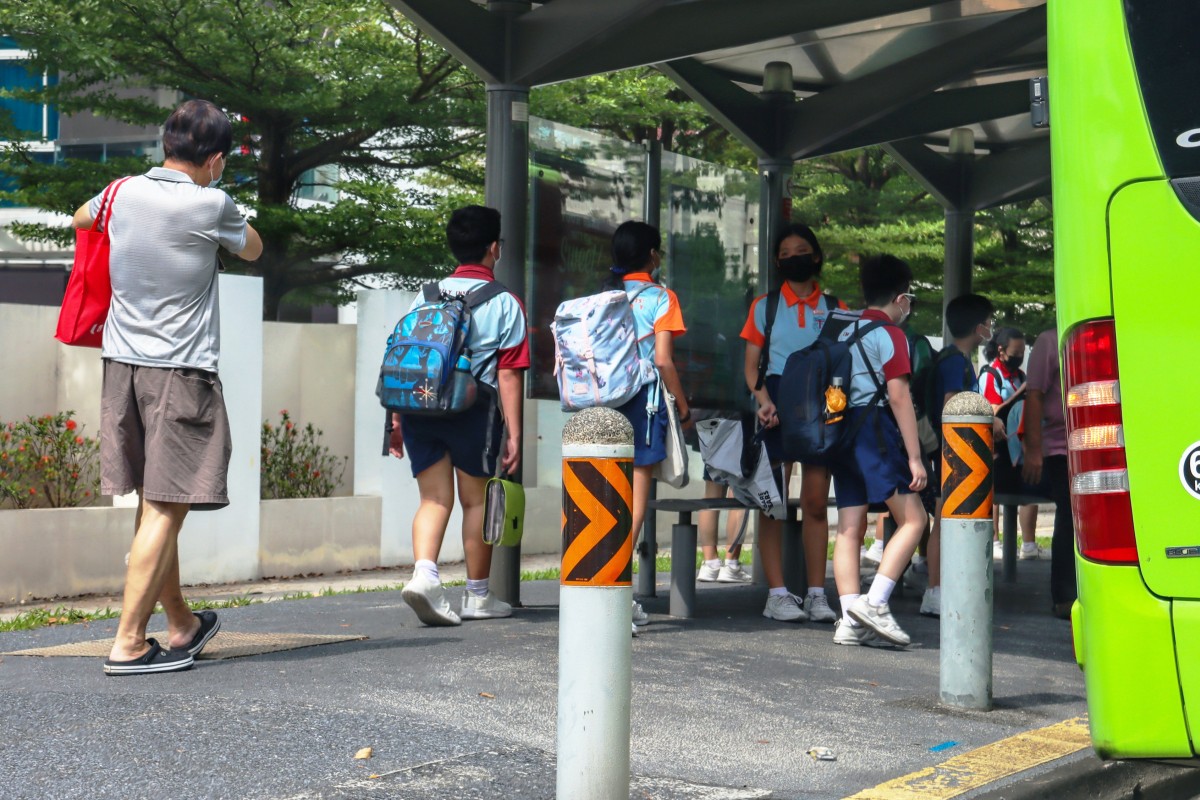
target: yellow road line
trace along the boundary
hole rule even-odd
[[[1005,777],[1077,752],[1089,746],[1090,740],[1086,717],[1077,717],[1050,726],[1021,733],[952,758],[938,765],[920,770],[854,794],[845,800],[942,800],[955,797]]]

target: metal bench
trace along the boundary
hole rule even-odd
[[[1032,504],[1045,505],[1053,505],[1051,498],[1014,493],[997,493],[994,497],[994,505],[1002,509],[1002,580],[1007,583],[1015,583],[1017,579],[1018,542],[1020,538],[1018,530],[1018,511],[1020,506]]]
[[[756,511],[758,507],[730,498],[661,499],[653,498],[648,503],[649,510],[677,513],[679,518],[672,528],[670,595],[669,613],[674,617],[691,618],[695,608],[696,575],[695,562],[698,541],[698,528],[691,517],[693,513],[734,509],[745,509]],[[786,586],[798,588],[802,594],[807,591],[801,531],[797,513],[799,506],[799,499],[788,499],[789,518],[783,522],[782,540],[783,548],[783,567]],[[639,579],[639,594],[645,597],[655,597],[654,578],[656,568],[657,538],[649,527],[644,533],[638,548],[639,575],[650,575],[650,580]],[[756,576],[758,575],[758,558],[755,554]]]

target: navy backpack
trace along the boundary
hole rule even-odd
[[[852,371],[852,348],[857,347],[864,362],[869,363],[862,341],[864,335],[888,323],[875,321],[858,326],[847,340],[839,341],[832,336],[821,335],[813,344],[792,354],[787,361],[779,382],[777,409],[781,429],[783,457],[789,461],[821,462],[833,455],[844,445],[851,441],[870,414],[861,415],[853,427],[848,422],[844,413],[827,414],[826,391],[838,377],[848,404]],[[877,390],[867,407],[874,409],[887,394],[886,386],[870,371]]]

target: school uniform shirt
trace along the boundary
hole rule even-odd
[[[471,370],[476,379],[497,389],[497,369],[526,369],[531,365],[525,313],[521,299],[509,290],[493,298],[472,312],[472,325],[467,346],[471,353]],[[468,264],[458,266],[451,275],[438,282],[441,291],[454,295],[465,294],[484,284],[495,280],[493,269],[482,265]],[[416,309],[426,303],[419,292],[410,309]]]
[[[631,303],[638,340],[639,356],[653,362],[655,353],[655,338],[658,333],[666,331],[677,337],[685,333],[687,329],[684,322],[679,301],[676,294],[670,289],[655,283],[647,272],[626,273],[623,280],[625,291],[630,294],[649,284]]]
[[[1003,359],[997,358],[989,366],[999,374],[1000,380],[991,372],[987,370],[981,370],[978,378],[979,392],[989,403],[998,405],[1008,400],[1023,384],[1025,380],[1025,374],[1019,369],[1010,369]]]
[[[815,283],[812,291],[805,297],[798,296],[789,283],[784,281],[771,332],[770,350],[766,376],[781,375],[787,359],[791,354],[812,344],[820,334],[831,310],[819,284]],[[742,339],[761,348],[766,342],[765,332],[768,295],[761,295],[754,300],[740,335]],[[847,309],[845,303],[838,301],[838,308]]]
[[[867,308],[857,322],[843,330],[839,336],[839,341],[847,341],[857,329],[871,322],[885,322],[861,336],[862,350],[856,344],[851,347],[851,378],[848,404],[850,408],[867,407],[878,392],[878,385],[886,386],[888,380],[911,374],[911,365],[907,338],[903,330],[899,327],[881,310]],[[879,406],[889,405],[886,393],[878,401]],[[868,360],[862,359],[864,350]]]
[[[956,348],[953,352],[938,363],[935,381],[934,409],[932,409],[931,420],[939,427],[946,393],[955,393],[975,390],[977,383],[974,369],[969,358]]]

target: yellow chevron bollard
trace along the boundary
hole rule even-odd
[[[632,516],[633,430],[626,418],[610,408],[586,408],[572,417],[563,430],[562,558],[560,583],[558,727],[557,732],[557,797],[572,800],[628,800],[630,788],[630,756],[632,585]]]
[[[978,393],[964,392],[951,396],[942,413],[942,467],[941,564],[942,588],[940,671],[940,697],[944,705],[988,711],[992,705],[992,676],[993,646],[992,627],[993,569],[991,551],[993,524],[993,415],[990,403]]]

